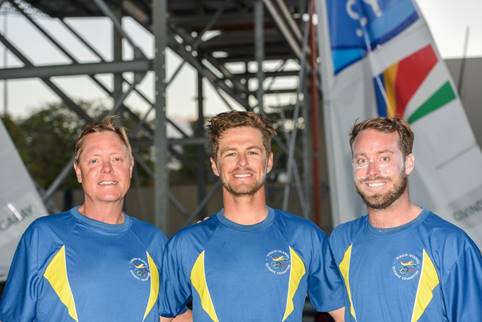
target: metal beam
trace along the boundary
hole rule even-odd
[[[0,80],[11,79],[33,78],[54,77],[84,75],[104,74],[130,72],[146,72],[152,69],[152,60],[130,60],[132,61],[114,62],[86,63],[60,64],[61,65],[38,66],[29,66],[17,68],[6,68],[0,69]]]
[[[154,41],[154,63],[155,83],[154,87],[155,95],[155,101],[154,105],[156,110],[154,143],[155,153],[155,177],[154,175],[155,187],[154,195],[155,201],[155,224],[166,232],[168,228],[168,223],[169,201],[168,197],[169,189],[168,157],[167,153],[168,147],[166,125],[166,93],[167,89],[166,82],[165,58],[167,43],[167,0],[152,0],[152,14]]]
[[[59,96],[66,106],[76,113],[78,116],[86,122],[91,122],[92,120],[90,116],[77,104],[66,94],[48,78],[40,78],[53,92]],[[24,55],[9,41],[0,33],[0,42],[4,44],[12,54],[18,58],[25,66],[30,67],[34,67],[33,63]]]
[[[302,49],[299,43],[299,40],[296,35],[290,30],[291,24],[287,25],[283,19],[279,12],[271,0],[263,0],[263,1],[274,20],[283,35],[288,43],[288,44],[295,54],[299,60],[302,56]]]
[[[261,113],[265,112],[264,111],[264,89],[263,87],[264,79],[263,62],[265,57],[264,38],[264,11],[263,4],[262,0],[255,0],[254,4],[255,8],[255,56],[257,64],[257,71],[256,76],[258,83],[256,95],[258,107]]]

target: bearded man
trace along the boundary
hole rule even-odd
[[[406,122],[397,118],[374,118],[355,124],[351,132],[350,142],[355,186],[368,208],[368,215],[337,227],[330,237],[330,244],[346,288],[346,304],[345,321],[369,322],[446,321],[482,321],[482,259],[480,251],[471,239],[459,228],[447,222],[427,209],[423,209],[410,201],[407,178],[414,169],[415,161],[412,152],[414,134]]]

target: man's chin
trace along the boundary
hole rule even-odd
[[[247,196],[251,196],[257,193],[264,185],[254,186],[237,186],[235,187],[231,186],[227,186],[225,185],[226,190],[232,194],[233,195],[238,197]]]

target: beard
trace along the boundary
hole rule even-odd
[[[230,183],[231,182],[224,180],[221,176],[221,181],[224,188],[230,193],[234,196],[238,197],[245,196],[251,196],[258,192],[263,186],[264,188],[265,180],[265,176],[263,176],[260,180],[250,184],[244,184],[234,185]]]
[[[365,203],[368,208],[375,209],[385,209],[392,205],[395,201],[399,199],[406,189],[408,184],[408,177],[404,174],[400,174],[400,181],[389,191],[383,194],[379,194],[369,195],[365,193],[359,189],[358,185],[355,185],[358,193]],[[387,178],[379,177],[372,179],[375,180],[387,180]]]
[[[255,184],[248,186],[247,185],[237,186],[230,185],[229,183],[222,182],[224,188],[233,195],[237,197],[244,196],[249,196],[253,195],[257,192],[264,186],[264,182],[256,182]]]

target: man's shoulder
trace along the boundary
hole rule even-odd
[[[215,214],[201,221],[192,224],[179,230],[176,234],[170,238],[169,243],[173,244],[176,243],[183,243],[193,241],[204,241],[208,239],[212,235],[219,225],[219,219],[217,218],[217,214]]]
[[[367,216],[365,215],[358,218],[342,224],[338,225],[332,232],[329,237],[330,245],[335,255],[336,256],[340,256],[346,250],[349,245],[353,244],[359,235],[367,221]]]
[[[159,228],[152,224],[132,216],[129,216],[130,219],[132,223],[132,229],[139,233],[143,235],[152,236],[156,236],[160,237],[164,239],[166,238],[165,235]]]
[[[313,230],[316,231],[322,230],[312,221],[299,215],[291,213],[278,209],[273,209],[277,220],[285,225],[289,228],[302,229],[309,231]]]
[[[367,219],[367,215],[364,215],[360,217],[344,223],[342,223],[336,226],[331,234],[331,236],[335,237],[342,236],[353,236],[359,232],[366,223]]]
[[[62,230],[69,226],[69,223],[72,217],[70,211],[65,211],[50,215],[42,216],[37,218],[30,224],[25,233],[28,234],[32,234],[37,232]]]
[[[431,245],[457,245],[463,247],[472,246],[473,242],[463,229],[448,221],[443,218],[437,214],[428,210],[424,210],[428,212],[427,218],[423,222],[424,235],[430,239]]]
[[[167,242],[167,238],[161,230],[152,224],[139,219],[135,217],[129,216],[130,221],[132,222],[130,229],[133,233],[147,245],[151,245],[153,243],[159,243],[163,245]]]

